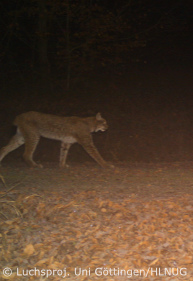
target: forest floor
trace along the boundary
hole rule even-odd
[[[12,280],[107,280],[140,280],[168,280],[193,280],[193,162],[187,162],[183,163],[159,163],[155,164],[117,163],[115,169],[102,169],[94,163],[88,163],[80,165],[72,163],[68,169],[62,170],[58,168],[52,163],[45,163],[44,169],[29,169],[22,163],[17,164],[13,163],[4,165],[0,171],[1,178],[0,191],[0,220],[0,262],[2,267],[0,278]]]

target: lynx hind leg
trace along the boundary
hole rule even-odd
[[[69,166],[67,164],[66,166],[66,161],[68,152],[70,148],[71,144],[68,144],[63,142],[61,143],[60,154],[60,160],[59,164],[60,168],[67,167]]]
[[[36,167],[41,168],[44,167],[40,164],[37,164],[33,159],[33,155],[39,141],[40,137],[40,136],[35,133],[27,133],[29,134],[24,134],[25,142],[25,150],[23,156],[25,162],[31,167]]]
[[[7,145],[1,148],[0,153],[0,163],[7,154],[16,149],[25,143],[25,142],[24,138],[18,128],[17,130],[17,134],[12,137]]]

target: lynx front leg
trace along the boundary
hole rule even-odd
[[[92,140],[92,139],[87,140],[81,141],[83,140],[79,141],[79,142],[87,152],[101,167],[105,168],[109,167],[113,168],[114,166],[108,163],[102,158],[94,144]]]
[[[25,142],[23,137],[19,131],[17,131],[17,134],[13,136],[7,145],[2,148],[1,147],[0,154],[0,163],[4,157],[10,152],[16,149],[20,146],[24,144],[24,142]]]
[[[61,142],[60,155],[60,161],[59,166],[62,168],[66,166],[67,166],[66,163],[67,156],[69,149],[71,145],[71,144],[63,142]]]

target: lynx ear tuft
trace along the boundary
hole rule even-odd
[[[102,118],[101,113],[97,113],[96,115],[96,119],[99,120],[103,119]]]

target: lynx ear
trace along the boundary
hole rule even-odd
[[[102,118],[101,113],[97,113],[96,115],[96,119],[99,120],[103,119]]]

